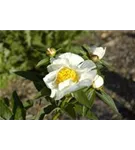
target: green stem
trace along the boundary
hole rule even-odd
[[[53,116],[52,120],[57,120],[60,115],[60,112],[58,112]]]
[[[69,103],[72,98],[72,96],[70,97],[65,98],[65,101],[64,99],[60,106],[62,108],[64,108],[65,107],[67,103]]]

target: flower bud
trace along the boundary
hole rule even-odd
[[[96,55],[90,55],[91,60],[94,62],[95,62],[99,61],[99,57]]]
[[[89,53],[91,58],[94,62],[95,60],[97,61],[103,58],[103,56],[105,55],[105,52],[106,52],[106,48],[103,48],[103,47],[93,47],[91,48],[88,51],[89,54]],[[97,58],[95,58],[96,55],[98,57],[98,59]],[[93,57],[94,57],[94,58]],[[94,60],[93,59],[94,59]]]
[[[103,78],[101,76],[97,75],[96,74],[95,80],[94,78],[93,85],[92,84],[93,88],[98,89],[103,86],[104,82]]]
[[[46,54],[51,57],[55,56],[56,52],[57,51],[53,48],[47,48],[47,50]]]

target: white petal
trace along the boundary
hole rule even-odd
[[[48,88],[52,89],[53,88],[57,85],[55,85],[56,74],[57,76],[57,71],[52,71],[54,72],[51,72],[44,77],[43,80]]]
[[[96,66],[92,61],[88,60],[89,61],[86,61],[80,65],[79,64],[80,68],[77,70],[76,70],[79,76],[80,77],[79,82],[75,83],[71,80],[67,80],[59,84],[58,87],[59,87],[57,93],[56,91],[56,95],[55,99],[58,100],[65,96],[66,95],[73,92],[78,90],[84,87],[88,87],[92,85],[94,79],[97,73],[97,70],[92,68],[95,68]],[[91,70],[92,69],[94,70]]]
[[[94,70],[90,70],[83,72],[79,74],[80,76],[79,82],[87,79],[87,80],[91,80],[89,81],[93,82],[95,77],[97,73],[97,70],[95,68]]]
[[[88,79],[85,79],[85,80],[78,82],[78,84],[76,86],[81,88],[77,88],[80,89],[84,87],[88,87],[92,85],[92,81]]]
[[[91,69],[96,68],[96,66],[94,62],[90,60],[87,60],[83,62],[78,66],[82,69],[85,69],[86,68],[90,70],[93,70]]]
[[[50,97],[53,98],[55,97],[57,90],[56,89],[52,89],[51,92],[51,93]]]
[[[97,70],[92,70],[91,73],[89,72],[86,74],[85,72],[84,74],[79,82],[75,83],[71,80],[67,80],[59,84],[57,89],[53,90],[51,96],[51,97],[55,97],[55,100],[59,100],[65,96],[66,95],[76,91],[82,88],[91,86],[93,82],[93,80],[95,77],[97,72],[95,71]]]
[[[93,88],[97,88],[96,89],[101,87],[104,83],[104,81],[102,77],[98,75],[96,75],[96,76],[93,83]]]
[[[66,59],[53,59],[51,64],[47,67],[48,72],[54,71],[59,69],[65,66],[69,67],[69,61]]]
[[[76,91],[85,87],[88,87],[93,84],[92,83],[90,80],[85,80],[77,83],[73,83],[72,86],[70,86],[60,91],[57,91],[56,95],[55,100],[59,100],[65,96],[66,95]]]
[[[70,80],[69,78],[68,80],[66,80],[62,82],[59,84],[58,85],[58,90],[61,90],[67,87],[71,86],[72,82],[71,78]]]
[[[80,77],[79,81],[81,81],[87,79],[93,81],[97,73],[96,67],[95,63],[90,60],[88,60],[84,61],[80,66],[80,69],[77,71]]]
[[[60,55],[59,54],[59,58],[68,59],[70,63],[72,66],[76,66],[80,64],[80,63],[84,61],[85,60],[81,57],[79,55],[68,52]]]
[[[98,47],[96,48],[92,48],[91,51],[92,49],[92,54],[96,55],[100,58],[98,59],[102,59],[105,54],[106,50],[106,48]]]

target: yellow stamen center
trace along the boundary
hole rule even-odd
[[[56,82],[58,84],[68,79],[72,79],[73,82],[77,82],[78,80],[78,76],[75,70],[71,69],[67,67],[62,68],[60,71],[59,71],[57,75]]]

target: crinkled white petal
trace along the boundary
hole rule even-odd
[[[55,99],[55,100],[59,100],[60,99],[66,95],[73,92],[78,90],[84,87],[90,87],[92,84],[97,73],[97,71],[95,70],[87,70],[89,71],[81,72],[79,82],[75,83],[71,80],[67,80],[59,84],[56,92]]]
[[[93,88],[96,88],[97,89],[101,87],[102,85],[103,87],[104,82],[103,78],[101,76],[97,75],[96,76],[93,83]]]
[[[78,65],[85,60],[80,56],[79,55],[68,52],[60,55],[59,56],[58,58],[68,59],[70,64],[73,66],[77,66]]]
[[[58,71],[54,71],[52,72],[51,72],[44,77],[43,80],[48,88],[52,89],[53,88],[56,86],[55,83],[56,76]]]
[[[49,65],[48,66],[47,68],[48,72],[54,71],[59,69],[63,67],[63,66],[67,66],[68,68],[69,64],[69,61],[67,59],[63,59],[59,58],[60,59],[54,59],[50,61],[53,62]]]
[[[77,70],[78,73],[80,77],[79,81],[86,80],[84,79],[88,79],[92,81],[93,81],[97,73],[96,67],[95,63],[90,60],[88,60],[84,61],[81,65],[80,63],[80,69]]]
[[[79,82],[87,79],[87,80],[94,81],[94,79],[97,73],[97,70],[95,69],[93,70],[89,70],[82,73],[80,73],[78,72],[80,77]]]
[[[71,83],[73,84],[67,87],[62,90],[58,90],[56,93],[55,100],[59,100],[65,96],[66,95],[76,91],[80,89],[85,87],[89,87],[92,83],[93,82],[89,80],[85,80],[77,83]]]
[[[71,86],[72,82],[73,83],[71,79],[67,79],[69,80],[66,80],[58,84],[58,90],[62,90],[67,87],[70,86]]]
[[[106,48],[101,47],[97,47],[95,48],[91,48],[92,54],[94,55],[96,55],[100,58],[98,59],[102,59],[105,54],[106,50]]]
[[[95,68],[96,68],[96,66],[94,62],[90,60],[87,60],[83,62],[79,65],[79,68],[83,69],[87,69],[91,70]]]
[[[57,90],[58,89],[51,89],[51,93],[50,97],[53,98],[55,97]]]

